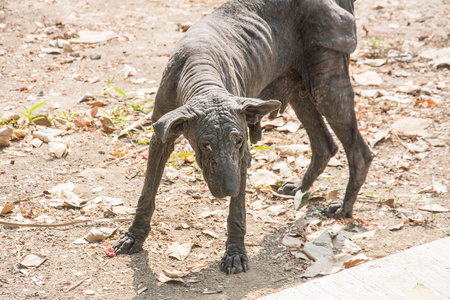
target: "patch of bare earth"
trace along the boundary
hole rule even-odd
[[[6,1],[6,6],[0,12],[0,129],[10,128],[15,132],[6,137],[7,146],[0,148],[0,210],[5,209],[0,217],[0,297],[5,299],[48,298],[59,299],[104,298],[139,299],[252,299],[309,280],[305,275],[320,276],[357,264],[357,256],[362,261],[378,258],[447,236],[450,225],[449,212],[432,212],[449,209],[449,170],[450,95],[449,58],[450,6],[448,0],[429,0],[425,9],[420,1],[356,1],[359,47],[352,56],[351,72],[356,94],[355,107],[361,131],[376,155],[368,177],[354,208],[354,220],[337,221],[323,218],[319,212],[335,199],[342,199],[348,173],[343,147],[315,184],[309,204],[294,211],[294,199],[281,198],[272,193],[273,187],[290,178],[301,179],[310,159],[307,137],[291,110],[275,123],[267,124],[261,144],[254,146],[247,196],[247,248],[250,258],[250,270],[246,273],[227,276],[219,270],[226,234],[227,200],[211,197],[186,139],[180,138],[159,190],[151,234],[145,243],[143,252],[130,256],[109,257],[102,251],[113,245],[126,230],[142,186],[147,158],[145,148],[152,133],[150,121],[145,119],[118,139],[118,134],[151,112],[155,92],[172,48],[183,35],[182,30],[219,5],[218,1],[88,1]],[[111,31],[113,35],[95,43],[76,43],[82,31],[94,31],[96,37]],[[47,116],[50,127],[40,127],[32,122],[39,115]],[[310,269],[318,264],[311,258],[331,260],[325,269]],[[95,230],[103,227],[115,231],[111,236]],[[321,246],[326,255],[320,257],[315,246]],[[179,283],[161,283],[172,277]],[[340,264],[330,258],[340,255]],[[100,240],[88,243],[84,237]],[[298,144],[296,149],[282,148]]]

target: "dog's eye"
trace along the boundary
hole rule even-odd
[[[209,142],[206,142],[202,143],[202,148],[206,150],[206,149],[212,151],[212,148]]]
[[[244,139],[240,138],[235,141],[235,146],[239,148],[242,144],[243,140]]]

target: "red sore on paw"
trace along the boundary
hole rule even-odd
[[[116,257],[116,253],[114,251],[112,247],[107,248],[103,249],[103,251],[107,256],[112,257]]]

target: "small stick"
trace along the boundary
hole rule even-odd
[[[93,261],[95,261],[95,259],[84,249],[83,249],[85,253],[86,254],[87,254],[89,258]]]
[[[143,151],[148,149],[149,147],[150,146],[146,146],[142,148],[141,148],[129,153],[126,155],[109,162],[108,161],[106,165],[109,165],[113,163],[117,162],[126,158],[132,155]]]
[[[66,293],[74,289],[80,285],[86,280],[90,277],[87,277],[83,279],[78,282],[74,285],[68,288],[64,291]]]
[[[276,192],[272,191],[272,194],[278,197],[288,199],[294,199],[295,197],[296,196],[286,195],[280,194]]]
[[[146,120],[152,118],[152,113],[149,114],[143,117],[137,121],[128,126],[118,134],[117,139],[123,135],[127,133],[133,129],[141,125],[142,122]]]
[[[61,227],[73,225],[94,222],[92,223],[109,222],[128,222],[134,220],[130,218],[117,218],[115,219],[93,219],[77,220],[65,223],[55,224],[33,224],[13,222],[3,221],[0,220],[0,225],[14,226],[27,227],[47,227],[45,228]]]

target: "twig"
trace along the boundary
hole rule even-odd
[[[142,148],[141,148],[129,153],[126,155],[109,162],[108,161],[106,165],[109,165],[113,163],[117,162],[126,158],[132,155],[143,151],[148,149],[149,147],[150,146],[146,146]]]
[[[117,135],[118,136],[114,138],[117,139],[123,135],[127,133],[133,129],[139,126],[146,120],[151,118],[152,117],[152,113],[149,113],[149,114],[143,117],[137,121],[128,126]]]
[[[86,254],[87,254],[89,258],[93,261],[95,261],[95,259],[84,249],[83,249],[85,253]]]
[[[45,227],[49,228],[56,227],[61,227],[79,224],[88,223],[93,222],[91,223],[110,222],[128,222],[134,220],[130,218],[116,218],[114,219],[93,219],[77,220],[69,222],[57,224],[43,224],[21,223],[15,222],[1,221],[0,219],[0,225],[14,226],[27,227]]]
[[[80,285],[86,280],[90,277],[85,277],[87,278],[84,278],[78,282],[74,285],[68,288],[64,291],[66,293],[74,289]]]
[[[295,197],[296,196],[286,195],[280,194],[276,192],[272,191],[272,194],[278,197],[288,199],[294,199]]]
[[[397,141],[398,142],[404,147],[405,147],[407,151],[413,154],[417,154],[415,152],[410,149],[409,148],[407,143],[403,142],[399,136],[391,131],[391,136],[395,136],[395,137]]]

